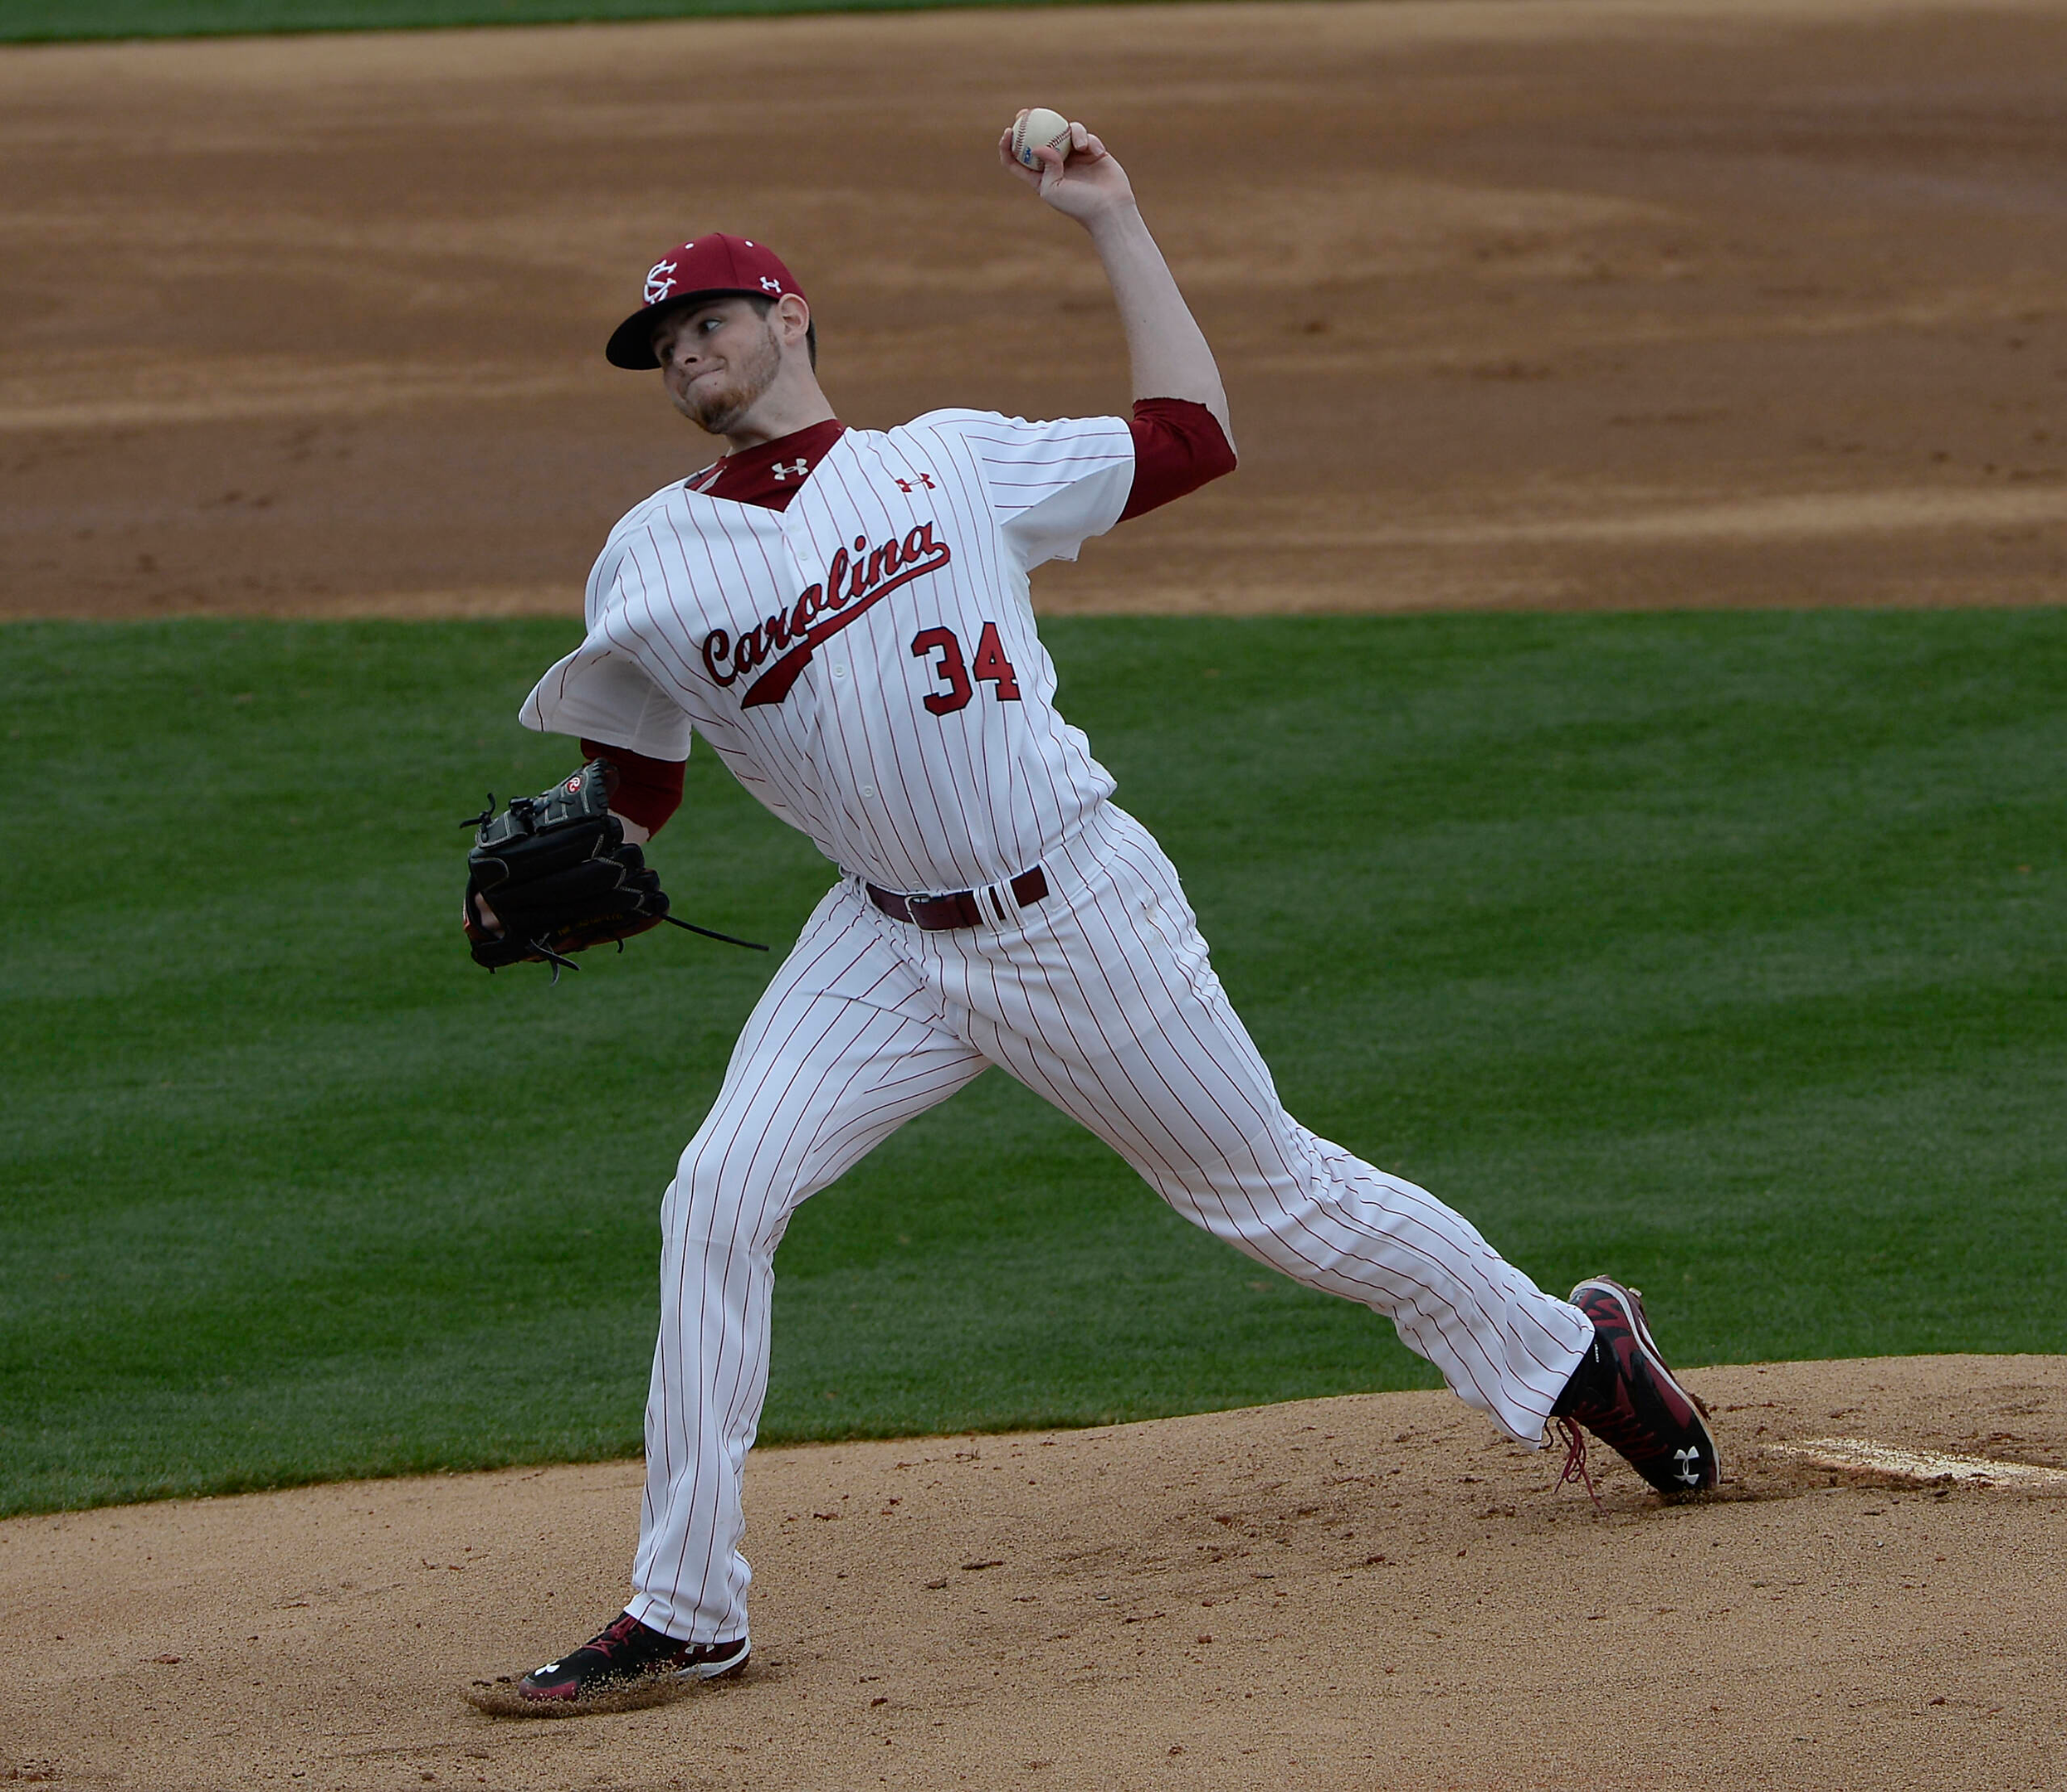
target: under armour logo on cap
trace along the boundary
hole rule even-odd
[[[782,290],[781,280],[765,275],[761,277],[759,283],[762,288],[770,294],[779,295]]]

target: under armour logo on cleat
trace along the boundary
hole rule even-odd
[[[1675,1477],[1688,1487],[1698,1487],[1700,1481],[1700,1451],[1695,1448],[1684,1448],[1674,1452],[1674,1459],[1676,1464]]]

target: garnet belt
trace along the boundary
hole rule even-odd
[[[936,931],[979,926],[989,922],[1008,923],[1012,918],[993,887],[980,891],[968,890],[933,896],[904,895],[865,883],[865,889],[871,902],[885,913],[924,929]],[[1042,868],[1036,866],[1012,879],[1007,887],[1014,903],[1023,908],[1041,902],[1050,892]],[[995,913],[987,913],[983,905],[986,898]]]

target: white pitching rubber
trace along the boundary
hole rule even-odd
[[[1869,1472],[1923,1483],[1946,1481],[1970,1484],[1988,1484],[2031,1492],[2067,1493],[2067,1469],[1909,1449],[1856,1439],[1826,1438],[1769,1447],[1776,1451],[1828,1468]]]

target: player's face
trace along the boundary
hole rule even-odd
[[[688,308],[663,319],[655,328],[654,347],[670,398],[676,408],[708,433],[723,436],[734,429],[773,382],[781,368],[781,348],[772,317],[763,319],[747,299],[729,296]]]

